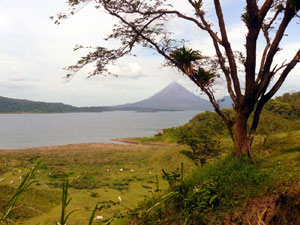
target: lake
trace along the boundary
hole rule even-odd
[[[111,112],[89,113],[42,114],[0,114],[0,149],[11,149],[26,148],[59,145],[85,143],[96,142],[113,143],[112,139],[117,138],[153,136],[160,129],[179,126],[189,121],[194,116],[200,112],[192,111],[151,112],[116,111]]]

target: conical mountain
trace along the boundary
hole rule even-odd
[[[210,102],[195,95],[176,82],[174,81],[162,90],[157,93],[151,97],[144,100],[133,103],[126,104],[112,107],[113,109],[118,110],[199,110],[203,111],[208,110],[213,110]]]

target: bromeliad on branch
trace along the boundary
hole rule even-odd
[[[88,64],[95,63],[95,69],[89,76],[108,73],[108,66],[120,58],[130,54],[135,46],[139,45],[153,50],[161,55],[165,61],[164,65],[176,67],[185,75],[189,77],[208,97],[217,113],[225,123],[234,144],[234,155],[249,157],[252,144],[259,121],[260,115],[264,106],[278,91],[287,77],[300,61],[300,48],[295,50],[291,58],[280,61],[275,57],[284,46],[281,41],[286,38],[285,43],[292,40],[287,38],[288,28],[294,26],[293,32],[300,32],[297,22],[300,5],[300,0],[252,0],[238,1],[223,4],[244,4],[245,11],[241,11],[243,26],[248,32],[239,34],[241,40],[245,41],[238,53],[232,47],[225,22],[224,12],[220,0],[206,1],[214,6],[214,10],[209,12],[210,18],[216,18],[216,25],[209,21],[208,13],[203,0],[195,0],[179,1],[187,7],[174,7],[171,0],[97,0],[67,0],[71,11],[67,14],[58,14],[56,22],[58,25],[60,20],[72,15],[89,3],[94,4],[95,8],[99,9],[99,13],[104,12],[116,19],[111,33],[105,40],[117,40],[121,44],[113,49],[97,47],[85,57],[78,61],[76,65],[68,67],[71,76]],[[234,104],[234,110],[236,114],[236,120],[234,126],[229,116],[221,110],[219,104],[216,100],[213,88],[216,80],[220,75]],[[182,32],[174,35],[170,30],[169,21],[174,19],[185,23],[185,27],[192,27],[192,32],[187,36],[199,45],[199,50],[186,48],[183,44],[188,42],[182,39]],[[201,55],[200,51],[204,45],[203,38],[205,34],[211,41],[211,47],[215,55],[205,56]],[[263,51],[258,51],[258,46],[262,47]]]
[[[195,73],[193,63],[198,60],[202,59],[201,55],[199,51],[195,51],[191,49],[186,49],[186,47],[184,46],[182,47],[172,51],[170,54],[170,56],[175,62],[177,67],[189,76],[194,76]]]

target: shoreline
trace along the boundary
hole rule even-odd
[[[7,151],[18,151],[39,150],[49,150],[53,149],[70,147],[71,148],[78,147],[83,146],[81,147],[92,146],[97,146],[101,147],[106,146],[127,146],[131,145],[138,146],[168,146],[173,145],[175,144],[170,144],[154,142],[142,142],[135,139],[137,138],[114,138],[116,139],[111,139],[112,142],[96,142],[76,143],[57,145],[39,146],[35,147],[15,148],[0,148],[0,152]]]
[[[121,142],[134,145],[143,145],[160,146],[164,146],[177,145],[175,144],[169,144],[161,142],[153,142],[147,141],[143,142],[138,140],[135,139],[137,138],[118,138],[116,139],[111,139],[111,140],[119,142]]]
[[[58,145],[54,145],[40,146],[34,147],[16,148],[0,148],[0,152],[3,151],[21,151],[32,150],[53,149],[66,147],[87,146],[89,145],[94,146],[96,145],[103,146],[107,145],[108,146],[114,145],[125,146],[132,144],[133,145],[134,143],[125,142],[121,141],[117,141],[114,139],[110,139],[115,142],[111,142],[109,143],[101,142],[93,142],[79,143],[75,143]]]

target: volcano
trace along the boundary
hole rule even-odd
[[[200,111],[213,110],[210,102],[192,93],[176,82],[174,81],[166,87],[154,95],[144,100],[139,101],[134,103],[131,103],[110,107],[114,110],[173,110],[183,110],[187,111],[198,110]]]

